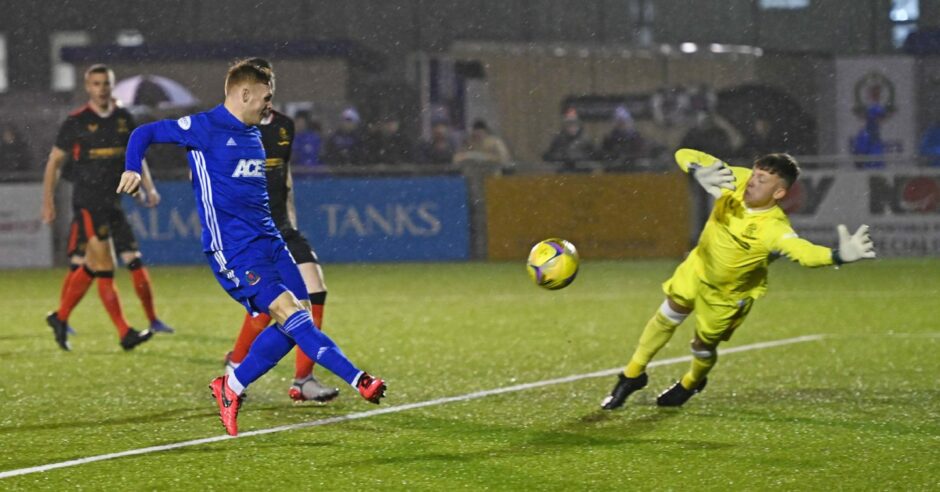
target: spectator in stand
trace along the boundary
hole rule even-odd
[[[310,114],[306,111],[298,111],[295,116],[294,120],[295,124],[295,132],[292,150],[292,164],[303,166],[315,166],[320,164],[319,154],[320,154],[322,141],[321,134],[321,124],[317,121],[311,120]]]
[[[353,108],[346,108],[341,115],[342,120],[338,129],[331,134],[325,143],[321,161],[326,165],[363,164],[365,151],[362,135],[359,126],[361,120],[357,111]]]
[[[732,155],[733,147],[731,142],[731,138],[727,132],[716,120],[715,116],[705,111],[701,111],[697,114],[696,123],[684,136],[679,146],[681,148],[691,148],[699,150],[715,156],[725,156]]]
[[[926,130],[922,138],[920,146],[920,152],[921,156],[929,158],[925,164],[932,167],[940,167],[940,122],[936,122]]]
[[[423,164],[452,164],[457,147],[454,141],[449,123],[445,120],[436,120],[432,126],[430,139],[421,142],[419,150],[419,161]]]
[[[634,119],[628,109],[622,105],[615,109],[613,119],[613,127],[603,140],[601,154],[603,160],[613,163],[622,164],[633,164],[634,160],[648,156],[647,144],[645,140],[636,128]]]
[[[380,119],[379,127],[369,135],[366,143],[367,153],[367,164],[396,164],[413,163],[415,159],[414,152],[414,146],[411,140],[401,131],[399,118],[395,115],[388,114]]]
[[[0,126],[0,180],[5,180],[16,177],[6,175],[9,173],[24,173],[29,170],[31,166],[30,152],[27,143],[21,138],[19,133],[15,127],[11,124],[7,123]]]
[[[572,167],[576,162],[593,160],[595,156],[594,144],[584,133],[583,127],[576,112],[573,108],[565,112],[560,132],[553,139],[548,150],[543,155],[543,160],[550,162],[560,162]]]
[[[737,152],[738,156],[752,160],[771,153],[785,152],[784,143],[775,137],[773,124],[770,120],[759,115],[753,122],[753,126],[745,142]]]
[[[494,163],[505,166],[511,164],[511,156],[505,143],[499,136],[492,134],[485,120],[479,119],[474,122],[470,133],[465,140],[460,152],[455,156],[454,161],[459,163],[465,161],[476,161]]]

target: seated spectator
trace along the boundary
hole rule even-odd
[[[920,152],[921,156],[930,158],[926,164],[932,167],[940,167],[940,122],[935,123],[926,130],[920,144]]]
[[[624,106],[620,106],[615,109],[613,120],[613,127],[603,140],[601,154],[603,160],[615,163],[630,163],[635,159],[649,156],[646,141],[636,129],[634,120],[628,110]]]
[[[322,139],[321,136],[321,127],[319,122],[311,120],[310,115],[307,111],[299,111],[294,118],[295,126],[295,134],[292,146],[292,163],[297,165],[308,166],[314,166],[320,163],[319,155],[320,155]]]
[[[392,164],[413,163],[415,159],[414,152],[414,146],[411,140],[401,131],[399,118],[394,115],[386,115],[380,120],[378,129],[371,133],[366,141],[367,155],[366,162],[372,164]]]
[[[695,125],[687,131],[680,143],[679,148],[693,148],[710,154],[720,159],[728,159],[732,154],[733,148],[730,135],[716,120],[712,114],[703,111],[698,113]]]
[[[549,148],[543,155],[543,160],[550,162],[559,162],[570,165],[580,161],[589,161],[595,158],[594,144],[584,133],[583,127],[575,111],[571,109],[565,113],[560,131],[553,139]]]
[[[419,162],[423,164],[449,164],[453,162],[456,148],[450,126],[445,120],[438,120],[432,126],[430,139],[421,142],[419,149]]]
[[[4,124],[0,130],[0,177],[7,179],[6,173],[23,173],[29,171],[31,167],[31,158],[29,149],[27,143],[21,138],[19,133],[15,127],[11,124]]]
[[[491,162],[502,165],[509,165],[511,162],[510,154],[506,145],[501,138],[491,133],[488,126],[485,121],[477,119],[473,124],[471,132],[465,140],[461,149],[454,158],[454,162],[471,161]]]
[[[745,142],[737,152],[738,156],[752,160],[764,155],[777,152],[786,152],[785,144],[778,138],[774,134],[774,127],[770,120],[764,117],[759,116],[753,121],[753,126]]]
[[[327,165],[358,164],[363,163],[365,152],[363,138],[359,128],[360,116],[354,108],[348,108],[341,113],[342,120],[338,129],[328,136],[320,160]]]

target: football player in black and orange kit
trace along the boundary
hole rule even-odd
[[[74,215],[69,235],[68,254],[70,258],[70,268],[63,285],[58,309],[47,316],[46,321],[53,330],[56,341],[62,350],[70,350],[68,318],[71,312],[87,291],[94,279],[98,278],[98,293],[118,332],[122,348],[129,350],[149,339],[154,331],[173,331],[156,317],[149,273],[143,265],[136,240],[123,212],[120,202],[113,192],[123,171],[125,148],[134,124],[133,117],[112,98],[111,93],[114,83],[114,72],[101,64],[90,67],[85,74],[85,89],[89,97],[89,102],[69,115],[60,129],[46,165],[43,186],[42,220],[46,223],[52,223],[56,217],[55,190],[62,169],[68,165],[67,178],[73,182],[72,202]],[[118,294],[113,282],[114,265],[112,251],[112,239],[116,250],[131,272],[135,288],[150,321],[150,329],[139,332],[130,327],[124,316]],[[147,206],[155,206],[160,198],[147,172],[144,186]]]
[[[322,330],[323,314],[327,293],[322,270],[318,258],[307,240],[297,228],[290,163],[294,132],[294,120],[283,114],[273,110],[266,115],[258,126],[266,156],[266,176],[270,207],[273,219],[303,277],[311,304],[311,313],[315,326]],[[289,390],[289,397],[296,401],[312,400],[322,402],[330,401],[338,395],[338,389],[321,384],[312,374],[314,362],[297,347],[296,354],[294,382]],[[270,316],[262,313],[254,317],[247,314],[234,348],[226,357],[227,370],[234,370],[244,359],[253,341],[271,321]],[[261,58],[252,58],[248,62],[263,68],[274,71],[269,61]]]

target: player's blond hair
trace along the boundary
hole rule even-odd
[[[270,69],[265,68],[253,63],[249,60],[238,60],[228,70],[225,82],[225,93],[228,94],[231,88],[247,83],[252,84],[258,83],[272,85],[273,87],[274,77],[273,73]]]
[[[108,66],[100,63],[92,65],[85,71],[84,76],[86,82],[91,75],[100,73],[106,75],[113,86],[115,79],[115,74],[113,70]]]

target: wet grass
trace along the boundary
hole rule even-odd
[[[597,408],[614,377],[594,378],[344,422],[93,463],[0,480],[2,489],[90,488],[95,489],[403,489],[721,489],[936,489],[940,472],[940,394],[935,378],[940,369],[936,299],[940,298],[940,261],[885,260],[835,269],[808,270],[782,263],[772,267],[770,290],[728,346],[823,333],[823,340],[722,356],[705,391],[680,410],[657,409],[654,396],[685,371],[685,362],[651,369],[649,388],[635,395],[621,412],[603,413]],[[387,405],[393,406],[617,367],[625,362],[644,323],[661,301],[659,286],[676,262],[586,262],[576,283],[563,291],[547,292],[530,285],[521,264],[327,265],[329,293],[325,328],[355,362],[389,381]],[[152,268],[160,315],[179,332],[161,336],[126,354],[92,290],[70,320],[79,331],[70,354],[58,350],[42,318],[58,296],[62,270],[5,271],[0,282],[0,304],[8,322],[0,335],[0,450],[0,471],[4,471],[222,434],[206,384],[219,373],[243,315],[203,268]],[[375,409],[343,386],[340,399],[328,405],[294,405],[285,396],[294,364],[287,360],[255,384],[239,421],[243,431],[300,423]],[[118,274],[123,303],[133,325],[145,319],[124,272]],[[687,355],[688,323],[657,358]],[[341,387],[341,381],[317,369],[322,378]]]

